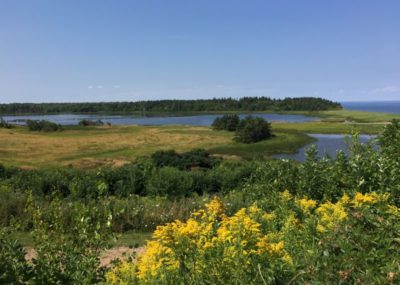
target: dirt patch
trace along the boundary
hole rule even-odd
[[[26,252],[25,257],[25,258],[27,261],[31,261],[37,257],[37,252],[31,247],[26,247],[24,248]]]
[[[134,260],[144,252],[144,247],[135,248],[131,248],[122,246],[120,247],[115,247],[105,251],[101,256],[100,259],[100,266],[109,266],[114,259],[126,260],[130,257]]]
[[[131,248],[123,246],[119,247],[116,247],[106,250],[101,254],[100,259],[100,265],[101,267],[105,266],[106,267],[110,266],[111,262],[116,259],[125,260],[126,260],[131,257],[134,260],[143,253],[145,249],[144,247],[132,248]],[[37,253],[34,248],[30,247],[25,247],[25,249],[26,253],[25,258],[27,261],[31,261],[37,257]]]

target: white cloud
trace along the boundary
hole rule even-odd
[[[103,89],[103,86],[101,85],[97,85],[97,87],[95,88],[99,89]]]
[[[118,85],[114,85],[113,88],[115,89],[119,89],[121,87]]]
[[[89,89],[93,89],[93,87],[94,86],[90,85],[86,87]]]
[[[400,92],[400,86],[399,86],[389,85],[391,86],[386,86],[382,88],[377,88],[371,91],[371,93],[395,93]]]

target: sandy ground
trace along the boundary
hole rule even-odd
[[[120,247],[115,247],[107,250],[101,254],[100,259],[100,266],[108,266],[111,264],[112,260],[116,259],[125,260],[131,257],[134,259],[138,256],[140,256],[144,251],[144,247],[135,248],[131,248],[122,246]],[[30,261],[35,258],[36,258],[37,254],[35,250],[31,247],[25,247],[26,253],[26,257],[25,255],[26,260]]]

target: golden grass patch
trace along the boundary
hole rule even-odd
[[[175,149],[180,152],[199,147],[206,148],[231,142],[231,136],[225,133],[213,131],[208,128],[201,127],[167,126],[154,127],[144,126],[114,126],[78,130],[65,130],[61,132],[51,133],[30,132],[23,128],[19,128],[11,130],[0,129],[0,162],[5,164],[26,167],[35,167],[59,165],[71,165],[81,167],[92,167],[106,164],[111,165],[120,165],[133,160],[139,156],[149,154],[160,149]]]

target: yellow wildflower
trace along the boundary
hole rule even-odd
[[[360,207],[365,204],[373,204],[377,202],[378,201],[377,196],[378,195],[373,195],[373,193],[369,194],[370,193],[366,193],[364,196],[362,193],[357,192],[354,197],[353,202],[356,207]]]
[[[289,264],[293,264],[293,260],[291,256],[287,253],[286,252],[282,258],[283,261]]]
[[[344,205],[348,205],[351,201],[350,197],[346,194],[344,194],[339,201],[340,203],[340,204]]]
[[[147,244],[145,253],[140,257],[137,263],[138,269],[138,277],[142,279],[149,275],[156,276],[160,268],[171,270],[178,269],[179,263],[175,258],[174,254],[170,248],[164,246],[160,243],[156,241],[149,241]]]
[[[400,209],[394,205],[388,205],[387,208],[388,208],[387,212],[390,214],[397,216],[400,216]]]
[[[261,212],[261,209],[259,208],[254,204],[252,205],[248,208],[248,212],[251,214],[257,214]]]
[[[200,226],[198,222],[192,219],[188,219],[188,221],[180,226],[178,230],[179,234],[180,234],[184,236],[190,236],[197,235],[200,231]]]
[[[248,216],[245,208],[240,209],[235,215],[222,221],[221,227],[217,230],[217,236],[220,241],[224,241],[233,242],[242,238],[243,237],[256,238],[260,233],[260,229],[261,225],[255,221],[249,216]]]
[[[268,253],[272,255],[274,254],[281,255],[284,247],[284,245],[283,241],[279,241],[278,243],[273,243],[269,241],[268,237],[264,236],[263,235],[258,241],[256,245],[258,249],[258,251],[257,251],[259,254]]]
[[[320,224],[318,224],[316,228],[317,231],[322,233],[326,231],[326,228]]]
[[[334,204],[330,202],[327,202],[322,204],[316,209],[316,213],[317,213],[320,219],[319,227],[317,227],[317,230],[321,231],[322,227],[327,228],[332,228],[339,223],[345,219],[346,219],[347,215],[347,214],[344,207],[342,206],[340,202]]]
[[[287,232],[294,228],[299,227],[300,225],[300,221],[298,220],[293,212],[292,212],[288,214],[283,226],[282,230],[283,232]]]
[[[120,285],[127,285],[129,281],[131,281],[135,279],[135,265],[132,263],[125,261],[123,261],[105,274],[106,282],[107,284]]]
[[[364,205],[370,205],[375,204],[381,201],[385,201],[389,198],[389,194],[379,194],[375,192],[368,193],[364,194],[357,192],[354,197],[353,202],[353,203],[355,207],[360,207]]]
[[[270,213],[267,213],[267,212],[263,214],[262,217],[264,220],[268,221],[275,220],[276,218],[276,214],[274,212]]]
[[[292,195],[290,194],[288,190],[286,190],[280,193],[280,198],[284,201],[290,201],[292,199]]]
[[[317,206],[317,202],[315,200],[304,198],[300,199],[296,199],[296,202],[299,206],[304,212],[308,212],[312,209],[313,209]]]
[[[225,213],[226,210],[220,198],[216,197],[215,198],[205,205],[205,206],[209,213],[216,216],[220,216]]]

